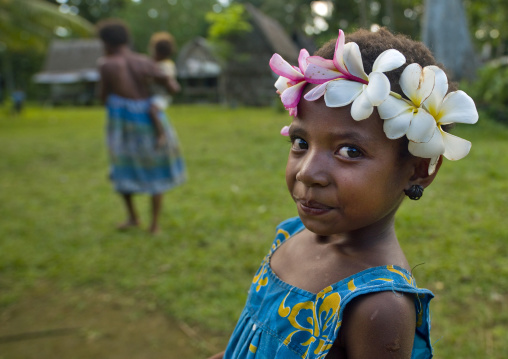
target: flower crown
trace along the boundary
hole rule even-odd
[[[318,56],[310,56],[307,50],[301,49],[298,60],[299,67],[292,66],[278,54],[274,54],[270,61],[270,67],[279,77],[275,84],[284,106],[292,117],[297,115],[297,107],[306,84],[310,83],[318,85],[303,96],[307,101],[314,101],[323,96],[327,107],[341,107],[351,104],[351,115],[354,120],[360,121],[369,117],[376,106],[380,117],[384,122],[383,129],[388,139],[396,139],[406,136],[409,141],[408,151],[415,156],[431,159],[428,171],[432,175],[441,155],[450,160],[459,160],[470,152],[471,142],[445,132],[441,126],[453,123],[475,124],[479,118],[473,99],[461,90],[448,93],[448,82],[446,74],[438,66],[427,66],[423,68],[416,62],[407,66],[402,73],[399,82],[402,90],[408,99],[390,90],[390,81],[384,73],[400,67],[406,62],[405,56],[397,50],[389,49],[380,54],[375,61],[371,72],[368,76],[364,70],[359,46],[353,42],[345,43],[344,32],[340,29],[332,61]],[[285,126],[280,133],[287,136],[289,127]]]

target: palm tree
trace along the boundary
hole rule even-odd
[[[0,48],[10,51],[17,51],[29,48],[41,51],[44,50],[49,40],[55,36],[55,31],[59,30],[74,37],[88,37],[93,34],[94,28],[92,24],[80,16],[68,14],[60,13],[58,6],[43,0],[0,0]]]

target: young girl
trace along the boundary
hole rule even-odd
[[[176,80],[176,67],[171,58],[176,48],[175,41],[172,35],[166,32],[157,32],[152,35],[150,41],[149,48],[152,58],[157,64],[162,73],[171,78]],[[164,145],[167,141],[165,137],[165,133],[162,127],[162,121],[160,115],[161,112],[166,110],[169,105],[171,104],[172,98],[165,88],[157,83],[153,83],[151,87],[152,95],[152,105],[150,109],[150,113],[155,126],[157,130],[157,146],[160,147]]]
[[[246,305],[224,353],[217,354],[213,358],[431,358],[429,302],[433,296],[432,292],[417,287],[408,262],[398,242],[394,226],[395,215],[405,196],[417,201],[434,179],[444,157],[453,160],[462,158],[469,152],[470,142],[446,133],[442,126],[453,122],[476,123],[478,116],[473,100],[462,91],[448,92],[447,78],[430,53],[422,44],[383,29],[375,33],[361,30],[345,38],[341,30],[338,38],[326,44],[313,57],[302,49],[298,67],[293,67],[276,54],[271,59],[270,66],[280,77],[276,83],[283,104],[294,117],[292,123],[281,132],[290,136],[291,146],[286,171],[287,186],[300,216],[284,221],[278,226],[272,248],[253,279]]]

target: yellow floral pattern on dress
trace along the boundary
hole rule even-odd
[[[340,308],[341,297],[337,292],[333,292],[333,288],[329,286],[317,294],[315,301],[310,301],[300,302],[291,307],[286,305],[286,300],[290,293],[288,293],[280,305],[278,311],[279,316],[288,320],[295,329],[285,338],[284,342],[285,346],[294,341],[300,346],[307,350],[303,353],[302,358],[306,358],[310,349],[319,358],[324,358],[329,349],[333,346],[333,341],[328,338],[334,338],[341,324],[337,319]]]
[[[260,267],[258,271],[254,277],[252,282],[253,284],[257,284],[256,288],[256,292],[259,292],[260,288],[268,284],[268,278],[267,273],[268,275],[268,270],[267,266],[268,260],[265,259],[262,266]],[[266,260],[266,265],[265,263]]]
[[[432,358],[432,347],[430,339],[430,323],[429,302],[434,295],[426,289],[418,289],[411,272],[397,266],[381,266],[367,269],[329,286],[316,295],[283,282],[270,268],[270,259],[274,252],[289,239],[304,228],[300,218],[296,217],[283,222],[277,228],[277,234],[269,252],[265,257],[253,280],[247,302],[232,336],[224,357],[228,359],[248,358],[253,359],[273,358],[282,359],[325,359],[339,334],[344,310],[353,299],[362,295],[384,291],[406,293],[413,295],[417,316],[417,325],[415,329],[415,340],[412,353],[413,358]]]
[[[394,273],[398,274],[405,279],[407,283],[411,285],[416,287],[416,284],[414,279],[411,275],[411,277],[407,277],[402,271],[395,269],[393,265],[388,265],[387,268],[390,271]]]
[[[392,265],[388,265],[390,266],[387,266],[387,269],[392,272],[398,274],[405,279],[406,282],[412,286],[417,287],[415,280],[412,276],[410,277],[406,276],[402,271],[395,269]],[[420,327],[422,325],[423,321],[423,311],[418,308],[417,313],[416,327]],[[421,307],[420,299],[420,295],[419,294],[418,299],[419,307]]]
[[[348,290],[352,291],[356,290],[356,287],[354,283],[354,279],[353,279],[349,281],[348,284]]]
[[[285,334],[284,345],[300,348],[301,357],[306,358],[310,357],[317,358],[325,358],[329,350],[332,346],[341,325],[339,314],[341,306],[341,296],[331,285],[317,294],[314,300],[292,303],[294,299],[291,291],[286,294],[284,298],[280,303],[278,310],[278,315],[282,318],[286,319],[294,330],[290,330]],[[410,285],[416,288],[416,284],[413,277],[392,266],[385,266],[386,270],[395,274]],[[362,288],[366,285],[377,286],[376,282],[394,282],[394,278],[388,278],[384,276],[372,276],[374,277],[362,279],[363,284],[360,284]],[[358,288],[354,278],[347,282],[347,289],[350,293],[355,292]],[[421,325],[423,312],[418,309],[417,326]]]
[[[252,283],[257,284],[256,288],[256,292],[259,292],[260,289],[268,284],[268,269],[270,262],[270,258],[273,253],[280,245],[282,243],[280,239],[277,239],[272,245],[270,252],[265,256],[262,262],[260,267],[256,273],[253,279]],[[282,229],[279,229],[276,234],[277,235],[282,234],[284,237],[284,242],[290,235],[288,232]]]

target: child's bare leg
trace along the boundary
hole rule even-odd
[[[157,106],[156,106],[153,104],[151,104],[149,108],[149,115],[153,125],[156,127],[157,127],[157,123],[159,122],[159,115]]]
[[[133,195],[130,193],[122,193],[121,196],[123,199],[127,212],[127,219],[124,223],[120,224],[117,228],[121,230],[139,226],[139,222],[137,214],[135,210],[133,199]]]
[[[162,206],[162,201],[163,195],[161,192],[160,194],[156,194],[152,196],[151,200],[152,208],[152,221],[149,229],[150,233],[154,234],[158,232],[159,231],[158,220]]]
[[[159,117],[159,109],[153,104],[151,104],[149,110],[149,115],[155,130],[156,140],[156,147],[159,148],[163,146],[165,142],[164,130],[161,121]]]

